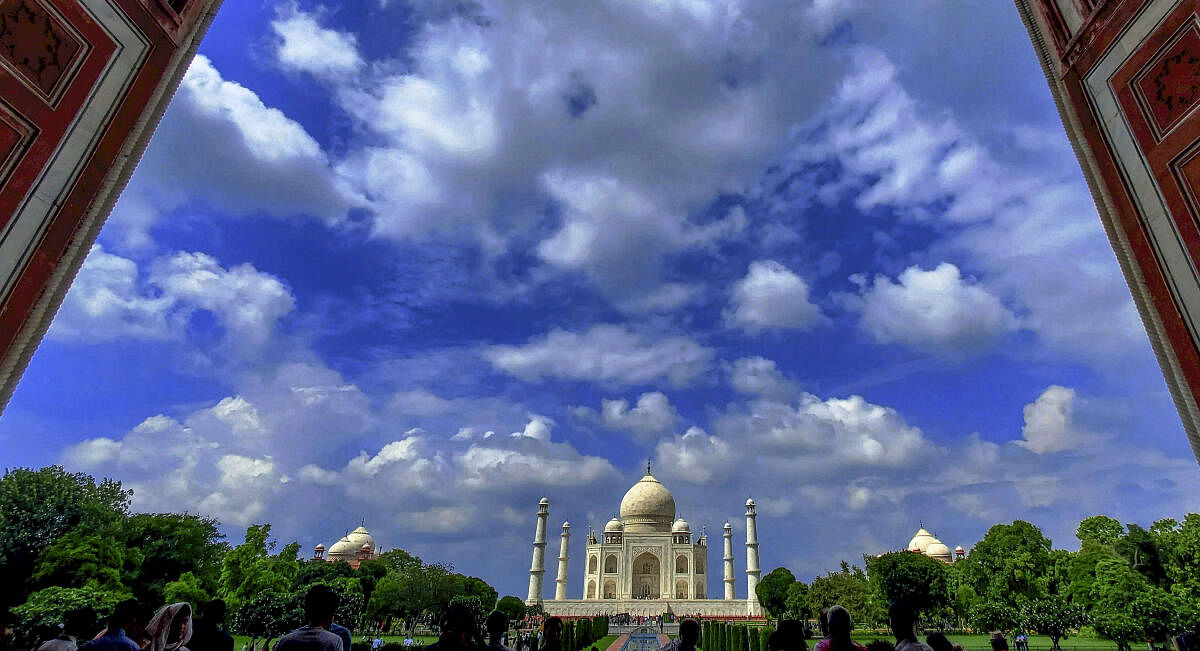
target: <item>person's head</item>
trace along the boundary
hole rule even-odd
[[[477,636],[478,623],[472,610],[463,603],[451,603],[442,614],[441,625],[441,639],[447,644],[457,648],[467,648]]]
[[[843,607],[839,605],[834,605],[829,608],[826,613],[826,619],[829,637],[837,639],[849,639],[852,626],[852,621],[849,612]]]
[[[64,613],[64,632],[67,634],[77,638],[90,638],[97,628],[97,618],[95,610],[90,607],[74,608]]]
[[[804,631],[803,624],[797,620],[785,619],[779,621],[776,630],[768,638],[768,645],[769,651],[796,651],[807,649],[807,645],[804,639]]]
[[[699,622],[694,619],[688,618],[681,621],[679,627],[679,637],[683,646],[686,648],[694,647],[700,638],[701,632],[701,628]]]
[[[311,626],[319,626],[326,629],[332,624],[338,605],[339,599],[337,594],[331,587],[321,584],[311,586],[305,595],[304,608],[307,623]]]
[[[107,628],[111,631],[119,629],[124,630],[128,629],[133,630],[139,623],[139,619],[142,615],[144,608],[134,599],[128,599],[120,602],[116,605],[112,613],[107,620]],[[144,621],[140,624],[144,627]]]
[[[508,617],[502,612],[494,609],[487,617],[485,621],[485,627],[489,636],[493,640],[498,640],[508,628]]]
[[[1008,651],[1007,637],[1001,632],[996,631],[990,634],[989,640],[993,651]]]
[[[223,599],[213,599],[203,604],[198,615],[207,623],[211,625],[219,625],[223,623],[227,615],[227,605]]]
[[[897,641],[904,640],[916,640],[915,627],[915,611],[905,600],[897,600],[890,605],[888,613],[890,627]]]
[[[190,637],[191,605],[185,602],[177,604],[167,636],[167,646],[172,647],[184,644]]]
[[[548,643],[551,641],[560,642],[563,628],[563,623],[561,619],[555,615],[546,619],[543,628],[544,640]]]
[[[931,647],[935,651],[953,651],[953,645],[943,633],[937,632],[927,635],[926,644]]]

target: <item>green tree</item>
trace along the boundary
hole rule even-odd
[[[99,530],[77,528],[56,539],[37,559],[34,572],[31,578],[32,585],[37,588],[56,586],[84,587],[109,592],[128,592],[121,580],[121,572],[126,552],[115,536],[116,525],[106,525]]]
[[[164,603],[188,602],[194,607],[210,599],[210,595],[204,588],[200,580],[191,572],[185,572],[174,581],[166,583],[162,591]]]
[[[1132,614],[1116,611],[1105,611],[1093,617],[1093,627],[1099,636],[1117,643],[1118,651],[1130,651],[1132,642],[1140,641],[1145,639],[1145,631]]]
[[[495,609],[505,614],[505,615],[512,624],[523,619],[525,615],[526,607],[523,601],[518,597],[509,595],[498,600]]]
[[[458,583],[455,587],[457,594],[467,596],[476,597],[481,604],[491,605],[496,603],[499,595],[495,589],[482,579],[475,577],[465,577],[461,575],[455,575]]]
[[[303,611],[302,598],[290,593],[272,590],[266,590],[253,595],[242,602],[233,612],[231,627],[233,632],[251,638],[251,646],[257,639],[268,639],[276,637],[303,624],[304,615]]]
[[[299,571],[299,565],[295,558],[299,546],[290,545],[285,547],[278,556],[271,557],[270,552],[276,545],[270,538],[270,524],[248,526],[244,542],[225,554],[220,577],[220,595],[234,611],[261,595],[290,595],[293,580]]]
[[[1098,515],[1083,519],[1077,527],[1076,536],[1082,543],[1091,542],[1103,545],[1112,545],[1118,541],[1126,531],[1119,521],[1109,516]]]
[[[34,572],[38,556],[61,536],[77,528],[87,531],[97,531],[124,518],[128,510],[132,492],[122,488],[120,482],[105,479],[98,483],[92,476],[81,473],[71,474],[59,466],[49,466],[36,471],[25,468],[6,471],[0,479],[0,609],[23,602],[28,594],[27,582]]]
[[[802,620],[807,619],[811,611],[808,604],[808,598],[809,586],[802,582],[796,580],[788,589],[785,604],[785,614],[787,618]]]
[[[34,638],[43,627],[64,624],[63,616],[71,610],[87,608],[95,612],[98,619],[106,618],[121,600],[129,597],[128,593],[85,588],[70,588],[53,586],[31,593],[26,601],[12,610],[15,619],[17,636],[15,648],[35,648],[40,641]]]
[[[1177,597],[1156,586],[1151,586],[1137,596],[1130,605],[1130,610],[1134,619],[1140,623],[1146,638],[1155,642],[1166,642],[1173,635],[1182,631],[1188,606]]]
[[[968,619],[973,630],[977,633],[985,633],[993,631],[1000,631],[1006,634],[1015,630],[1020,623],[1018,610],[1004,603],[988,602],[981,602],[971,608]]]
[[[1036,526],[1024,521],[1018,520],[1009,525],[999,524],[992,527],[966,558],[960,561],[963,581],[970,585],[982,601],[1007,605],[1015,610],[1025,603],[1046,596],[1051,566],[1051,543]]]
[[[1125,558],[1131,566],[1149,581],[1153,585],[1166,589],[1170,587],[1163,556],[1164,551],[1160,546],[1158,538],[1155,534],[1135,524],[1128,524],[1126,535],[1117,541],[1114,546],[1118,554]]]
[[[786,602],[789,588],[797,581],[791,571],[780,566],[762,577],[755,590],[759,602],[770,617],[781,618],[786,612]]]
[[[1052,648],[1056,651],[1060,650],[1059,641],[1065,638],[1072,632],[1087,624],[1089,620],[1081,607],[1071,604],[1064,596],[1054,595],[1026,603],[1021,612],[1021,623],[1040,634],[1050,637],[1052,642]]]
[[[839,572],[829,572],[825,577],[817,577],[809,586],[808,605],[812,613],[836,604],[845,607],[855,622],[866,623],[876,623],[882,620],[883,613],[878,600],[872,598],[872,590],[866,573],[857,566],[851,566],[843,560]]]
[[[162,603],[164,586],[186,572],[191,572],[200,583],[203,590],[210,594],[216,593],[220,584],[223,557],[227,549],[215,519],[191,514],[160,513],[156,514],[136,514],[125,520],[120,527],[119,539],[126,550],[122,580],[139,600],[151,603]]]
[[[887,603],[903,599],[919,612],[927,613],[950,604],[946,565],[939,561],[924,555],[905,551],[888,553],[869,560],[867,571],[876,596]]]
[[[1190,513],[1180,522],[1170,519],[1157,521],[1149,531],[1157,539],[1158,545],[1163,552],[1163,560],[1164,570],[1171,586],[1171,591],[1181,595],[1190,603],[1200,603],[1200,514]]]

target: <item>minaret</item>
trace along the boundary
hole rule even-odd
[[[539,502],[537,523],[535,533],[534,547],[530,575],[529,589],[526,604],[533,605],[541,603],[543,594],[543,579],[545,571],[546,523],[547,523],[549,502],[547,497],[543,497]]]
[[[747,565],[746,569],[747,579],[747,595],[748,615],[756,615],[759,608],[756,590],[761,572],[759,564],[759,558],[756,522],[756,507],[753,499],[748,499],[746,503],[746,533]]]
[[[565,600],[566,596],[568,565],[568,556],[570,532],[570,527],[569,522],[564,522],[562,526],[560,549],[560,553],[558,559],[558,570],[556,584],[555,600]]]
[[[724,532],[723,536],[724,540],[724,572],[725,600],[731,600],[735,599],[734,559],[732,541],[732,525],[727,521],[724,525]]]

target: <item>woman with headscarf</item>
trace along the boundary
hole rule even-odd
[[[156,613],[146,627],[146,632],[150,639],[150,644],[141,651],[187,651],[186,645],[192,636],[191,606],[185,602],[166,605]]]

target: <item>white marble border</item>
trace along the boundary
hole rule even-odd
[[[150,43],[124,13],[108,0],[82,0],[81,5],[117,44],[117,49],[101,74],[79,113],[74,118],[56,149],[0,236],[0,296],[7,297],[52,220],[73,188],[86,163],[105,134],[114,113],[118,110],[150,51]]]
[[[1131,191],[1131,195],[1144,221],[1151,245],[1193,341],[1200,342],[1200,329],[1196,320],[1200,312],[1200,274],[1182,242],[1182,238],[1170,215],[1161,192],[1150,170],[1148,162],[1137,143],[1113,87],[1112,78],[1145,39],[1182,0],[1174,2],[1147,2],[1141,11],[1129,24],[1085,79],[1085,87],[1114,153],[1114,158]]]

